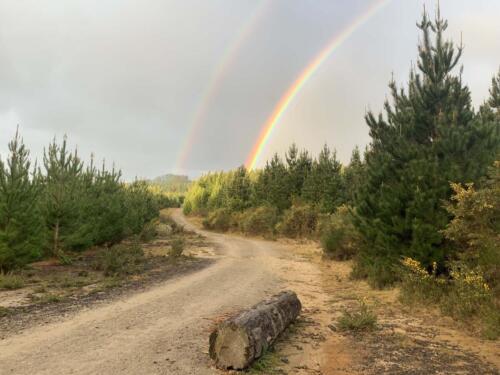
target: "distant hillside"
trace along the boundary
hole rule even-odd
[[[158,186],[161,190],[165,192],[180,193],[185,193],[188,189],[191,183],[188,176],[182,175],[168,174],[164,174],[166,175],[159,176],[149,181],[150,184],[153,185]]]

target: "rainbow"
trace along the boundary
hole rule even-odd
[[[271,115],[267,120],[262,129],[256,143],[254,145],[245,163],[247,169],[254,169],[265,147],[269,140],[274,129],[292,102],[307,82],[320,67],[330,56],[337,49],[360,27],[385,6],[389,4],[391,0],[378,0],[373,2],[369,8],[351,23],[339,34],[334,37],[329,42],[314,58],[300,74],[288,89],[275,107]]]
[[[271,0],[262,0],[252,13],[248,19],[236,34],[226,49],[213,72],[204,90],[199,103],[190,122],[185,140],[177,156],[174,170],[183,171],[188,157],[192,150],[201,126],[204,122],[211,103],[219,90],[221,82],[235,60],[238,52],[261,19],[266,15],[271,4]]]

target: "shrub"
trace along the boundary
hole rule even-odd
[[[121,244],[110,247],[101,252],[96,261],[95,268],[104,272],[105,276],[120,276],[134,274],[142,271],[145,259],[145,256],[142,247],[138,244],[135,243],[128,245]]]
[[[359,308],[357,311],[352,312],[345,310],[343,314],[338,321],[338,326],[340,330],[347,331],[357,331],[355,332],[373,330],[376,326],[377,321],[377,317],[375,313],[368,307],[364,301],[361,301]]]
[[[147,242],[151,241],[158,235],[157,228],[158,223],[155,221],[151,221],[147,223],[146,223],[143,228],[141,232],[139,237],[141,241]]]
[[[179,238],[175,239],[171,242],[171,248],[169,254],[169,256],[176,258],[182,256],[185,247],[185,243],[183,239]]]
[[[232,219],[231,213],[228,209],[222,208],[214,211],[209,214],[203,221],[203,226],[206,228],[211,230],[226,231],[231,227]]]
[[[423,301],[427,303],[437,303],[442,299],[447,283],[445,279],[437,277],[437,267],[436,263],[433,264],[432,273],[430,273],[417,261],[411,258],[407,257],[402,260],[402,269],[400,273],[401,277],[401,291],[400,298],[403,302],[410,303],[420,302]]]
[[[381,289],[391,285],[400,280],[400,276],[397,272],[397,268],[392,260],[387,258],[377,257],[378,258],[365,257],[361,254],[358,254],[355,260],[351,274],[351,277],[355,279],[366,279],[369,284],[374,288]]]
[[[333,215],[324,217],[319,227],[320,233],[319,233],[324,253],[330,257],[337,260],[344,260],[351,259],[357,252],[360,241],[360,236],[352,222],[352,218],[349,207],[345,206],[340,206]]]
[[[466,321],[471,318],[479,318],[482,322],[484,336],[491,339],[497,338],[500,334],[500,313],[495,301],[491,290],[479,268],[472,269],[463,263],[455,262],[451,264],[449,276],[437,275],[436,264],[433,265],[431,273],[427,272],[418,261],[410,258],[404,258],[402,262],[403,267],[400,299],[407,303],[421,302],[438,304],[443,313],[459,320]]]
[[[294,238],[299,237],[311,237],[315,231],[318,219],[318,213],[314,208],[306,204],[294,204],[291,208],[285,211],[282,220],[278,227],[279,232],[285,236]]]
[[[240,228],[244,233],[254,235],[259,234],[266,235],[270,235],[275,233],[275,228],[278,221],[278,213],[276,207],[266,206],[262,206],[250,209],[245,211],[240,217]]]
[[[452,241],[454,246],[458,251],[458,258],[473,268],[480,267],[485,278],[496,294],[500,297],[500,165],[499,160],[490,168],[488,176],[482,188],[476,190],[472,184],[467,184],[463,186],[459,184],[451,184],[453,192],[450,202],[444,206],[453,217],[443,233],[447,239]]]
[[[444,313],[458,319],[465,319],[479,314],[483,307],[492,303],[493,297],[489,286],[486,282],[481,271],[477,269],[471,269],[463,264],[456,263],[452,265],[450,273],[451,279],[451,285],[444,296],[441,307]]]
[[[0,273],[0,289],[6,289],[10,290],[19,289],[23,287],[24,287],[25,283],[24,279],[19,275],[18,275],[11,273]]]

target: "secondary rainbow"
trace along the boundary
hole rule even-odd
[[[248,157],[245,164],[248,169],[254,169],[274,129],[294,99],[307,82],[324,62],[329,58],[331,54],[343,44],[354,32],[392,0],[379,0],[372,3],[370,7],[337,35],[331,39],[327,45],[315,57],[300,74],[281,98],[263,127],[257,140],[253,147],[251,152]]]
[[[225,50],[216,68],[215,68],[203,93],[189,125],[186,137],[176,159],[175,170],[181,172],[184,170],[187,159],[192,150],[198,134],[205,120],[208,110],[213,99],[219,90],[221,82],[235,60],[239,51],[260,21],[267,13],[271,4],[271,0],[262,0],[252,13]]]

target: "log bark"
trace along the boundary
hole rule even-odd
[[[210,357],[214,360],[217,367],[224,369],[242,370],[246,368],[255,360],[262,356],[269,347],[286,328],[297,318],[301,310],[301,303],[294,291],[284,291],[258,304],[234,317],[223,322],[210,335],[210,347],[209,351]]]

